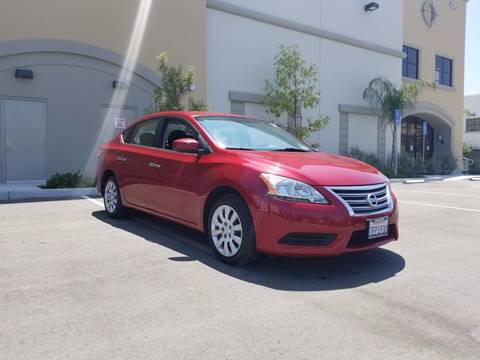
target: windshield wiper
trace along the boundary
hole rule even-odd
[[[224,149],[233,150],[241,150],[252,151],[256,151],[256,150],[251,148],[235,147],[227,147]]]
[[[310,152],[310,150],[298,148],[293,148],[287,148],[275,149],[271,151],[275,151],[292,152]]]

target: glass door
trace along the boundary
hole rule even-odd
[[[427,122],[427,133],[425,137],[425,149],[424,147],[423,124],[424,120],[414,116],[410,116],[402,120],[401,133],[401,151],[408,154],[411,157],[415,159],[423,159],[423,151],[425,151],[425,160],[430,160],[433,154],[434,140],[434,129]]]

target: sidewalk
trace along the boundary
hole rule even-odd
[[[37,186],[43,184],[43,182],[33,181],[31,182],[11,182],[4,184],[0,184],[0,201],[15,201],[26,200],[43,199],[45,200],[50,199],[73,198],[85,196],[98,196],[97,188],[85,188],[63,189],[42,189]]]

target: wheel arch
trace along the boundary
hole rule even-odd
[[[208,223],[208,219],[210,210],[216,200],[222,196],[229,194],[233,194],[238,196],[246,203],[247,203],[244,197],[240,191],[229,185],[220,185],[213,189],[208,195],[204,204],[203,211],[203,229],[205,233],[208,233],[207,229]]]
[[[115,178],[115,173],[110,169],[108,169],[103,172],[102,177],[100,180],[100,192],[103,197],[104,195],[104,189],[106,180],[111,176],[114,176]]]

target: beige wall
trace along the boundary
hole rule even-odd
[[[3,0],[0,13],[0,41],[39,38],[74,40],[110,50],[125,55],[134,24],[140,0],[43,0],[39,1],[25,0]],[[145,33],[137,61],[153,70],[157,67],[156,55],[164,51],[168,52],[171,64],[194,65],[197,76],[197,97],[205,98],[205,48],[206,44],[205,33],[206,9],[205,0],[153,0]]]
[[[440,55],[453,59],[453,87],[438,85],[435,91],[429,90],[424,92],[420,97],[419,101],[432,103],[440,107],[453,118],[455,124],[453,130],[453,151],[457,157],[461,157],[463,140],[464,63],[465,43],[465,26],[466,4],[465,0],[433,0],[438,16],[432,27],[428,28],[423,20],[421,11],[424,0],[404,0],[404,44],[419,49],[420,55],[419,78],[428,81],[435,81],[435,55]]]

